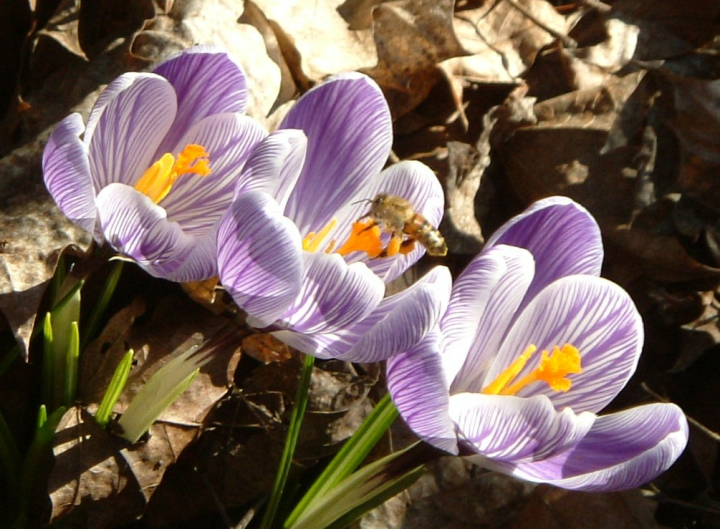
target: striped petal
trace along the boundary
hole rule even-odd
[[[534,281],[528,290],[526,302],[533,298],[539,291],[557,279],[568,275],[583,274],[599,276],[603,258],[603,250],[600,230],[595,220],[585,208],[568,198],[556,196],[538,201],[524,212],[504,224],[486,243],[486,249],[501,244],[525,248],[534,255],[536,262],[536,272]]]
[[[271,134],[256,147],[244,168],[235,191],[236,195],[247,190],[260,189],[265,190],[273,196],[283,210],[290,194],[301,171],[304,160],[307,143],[307,139],[302,131],[290,129],[276,131]]]
[[[441,314],[446,310],[451,284],[450,272],[444,267],[436,267],[419,281],[399,294],[383,299],[375,310],[365,318],[334,332],[307,334],[288,331],[275,332],[276,337],[295,348],[319,358],[339,358],[355,362],[365,363],[382,361],[394,354],[408,350],[421,340],[436,325]]]
[[[308,138],[307,154],[302,172],[288,201],[285,214],[294,220],[302,233],[309,233],[326,225],[340,208],[345,205],[372,176],[379,173],[389,154],[392,142],[392,129],[389,109],[380,89],[369,77],[354,72],[335,76],[306,93],[289,112],[280,128],[285,129],[302,129]]]
[[[303,252],[304,269],[299,296],[293,304],[281,317],[288,329],[303,333],[320,333],[336,331],[363,319],[373,312],[383,298],[385,286],[383,282],[362,263],[347,264],[338,254],[331,254]]]
[[[218,236],[218,265],[220,281],[241,309],[256,320],[258,326],[267,326],[273,323],[290,307],[300,292],[303,267],[300,235],[293,223],[282,215],[276,202],[268,195],[259,191],[249,191],[240,195],[234,202],[221,221]]]
[[[688,434],[687,420],[679,408],[671,404],[651,404],[598,418],[587,436],[572,449],[545,460],[522,463],[516,466],[498,465],[490,467],[530,481],[549,483],[562,488],[589,491],[610,491],[634,488],[650,481],[669,468],[680,455],[687,444]]]
[[[643,330],[641,318],[628,294],[612,282],[592,276],[571,276],[557,281],[541,292],[523,311],[508,334],[488,375],[488,381],[493,379],[503,370],[530,344],[536,345],[541,352],[568,343],[580,350],[582,358],[582,373],[567,376],[572,382],[572,388],[565,393],[553,392],[544,382],[528,386],[519,392],[518,396],[548,395],[557,409],[569,406],[576,410],[596,412],[604,408],[625,385],[636,368],[643,342]],[[518,376],[523,377],[538,365],[531,361]]]
[[[168,221],[164,209],[156,204],[147,196],[124,184],[111,184],[100,191],[97,198],[97,206],[103,231],[109,244],[119,252],[133,259],[150,274],[156,277],[166,278],[179,267],[194,245],[194,238],[185,234],[177,223]]]
[[[145,73],[129,72],[119,76],[109,84],[100,94],[94,104],[85,129],[84,141],[86,145],[90,144],[95,129],[100,118],[109,104],[121,93],[128,88],[138,79],[146,77]]]
[[[238,179],[242,173],[243,165],[253,149],[268,133],[253,119],[237,114],[220,114],[208,117],[196,123],[180,141],[181,149],[190,144],[197,144],[203,146],[209,154],[211,173],[205,177],[189,174],[180,176],[174,184],[171,191],[161,203],[166,210],[170,219],[180,224],[185,232],[194,236],[201,236],[213,226],[228,208],[232,199]]]
[[[198,46],[183,51],[156,67],[153,72],[168,80],[177,95],[177,114],[171,129],[165,137],[159,148],[159,154],[175,151],[181,139],[200,119],[217,114],[230,113],[244,113],[247,103],[247,84],[241,67],[229,57],[227,53],[216,48],[204,46]]]
[[[84,129],[81,116],[75,113],[70,115],[58,124],[50,136],[44,152],[42,161],[44,181],[49,192],[60,209],[71,221],[90,233],[95,234],[97,215],[95,204],[95,192],[93,188],[87,150],[84,144],[79,138]]]
[[[397,408],[406,424],[423,440],[440,449],[456,455],[459,451],[454,425],[449,414],[449,396],[442,367],[442,362],[439,351],[441,337],[437,331],[431,331],[422,341],[408,351],[391,356],[387,362],[387,387]]]
[[[534,262],[531,254],[524,249],[506,246],[499,246],[494,249],[498,250],[506,268],[490,295],[489,301],[478,326],[474,330],[473,340],[464,363],[452,385],[452,393],[471,392],[479,392],[491,378],[487,378],[488,369],[493,373],[493,366],[498,362],[497,355],[503,345],[507,331],[514,319],[534,274]],[[466,280],[461,277],[460,289],[472,287],[471,276]]]
[[[594,414],[584,413],[577,415],[569,408],[557,412],[550,400],[543,396],[526,398],[468,393],[461,393],[450,396],[450,414],[457,427],[462,444],[466,444],[472,450],[488,459],[516,463],[546,458],[561,452],[575,445],[585,436],[592,426],[596,418]]]
[[[452,383],[466,360],[472,344],[476,336],[476,332],[489,305],[490,300],[504,276],[508,273],[508,260],[510,256],[503,245],[478,255],[466,268],[454,283],[449,303],[448,309],[440,321],[440,328],[442,332],[442,360],[448,386]],[[510,249],[509,254],[515,253],[516,249]]]
[[[122,91],[104,107],[88,145],[89,149],[90,166],[96,189],[99,190],[114,182],[133,185],[156,159],[155,154],[159,145],[173,122],[176,108],[175,93],[171,85],[163,78],[153,74],[143,74],[137,76],[129,87]]]

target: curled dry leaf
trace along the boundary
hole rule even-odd
[[[427,97],[433,87],[443,76],[437,65],[444,60],[466,54],[453,29],[453,12],[454,2],[450,0],[403,0],[380,4],[373,11],[373,34],[378,58],[376,67],[363,70],[373,77],[383,89],[395,118],[402,116],[414,108]]]
[[[257,0],[256,3],[275,29],[280,28],[293,42],[301,61],[301,70],[304,75],[315,81],[339,72],[357,70],[364,67],[369,67],[376,63],[377,58],[370,30],[356,31],[350,30],[337,9],[342,2],[338,0],[316,0],[309,2],[302,0],[290,0],[283,2],[271,0]]]
[[[565,17],[559,14],[550,3],[544,0],[522,0],[518,2],[522,11],[509,2],[497,1],[483,2],[480,7],[455,13],[454,29],[461,44],[468,52],[467,56],[450,60],[453,70],[467,77],[488,82],[512,82],[525,72],[534,62],[540,50],[555,40],[557,35],[565,35],[569,28],[569,24]]]

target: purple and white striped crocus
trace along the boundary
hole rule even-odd
[[[688,427],[682,411],[674,404],[650,404],[607,415],[597,415],[624,387],[637,365],[643,342],[642,321],[630,297],[615,284],[599,277],[603,253],[599,229],[593,218],[581,206],[566,198],[554,197],[537,202],[524,213],[502,226],[454,284],[448,308],[437,325],[418,345],[388,360],[388,388],[404,420],[424,441],[453,454],[473,455],[485,467],[524,479],[579,490],[616,490],[639,486],[666,470],[679,456],[687,443]]]
[[[253,147],[268,134],[259,124],[244,114],[247,98],[246,80],[241,68],[220,50],[201,46],[184,51],[155,68],[152,73],[125,73],[109,84],[99,97],[85,127],[79,114],[75,113],[60,122],[51,135],[43,155],[43,169],[46,186],[63,213],[75,223],[92,234],[99,243],[107,242],[118,252],[134,260],[153,276],[179,281],[197,281],[217,275],[215,243],[218,221],[230,205],[234,193],[268,184],[261,181],[249,182],[241,178],[242,166]]]
[[[417,342],[435,324],[449,297],[451,279],[447,268],[439,267],[401,294],[384,299],[385,283],[399,276],[425,252],[421,245],[407,245],[395,256],[379,257],[390,235],[358,222],[368,211],[370,201],[379,193],[395,194],[407,200],[436,227],[442,218],[444,200],[441,186],[430,169],[419,162],[400,162],[381,172],[390,152],[393,134],[389,110],[379,87],[370,79],[362,74],[350,73],[335,76],[305,94],[289,112],[280,128],[255,149],[244,170],[247,175],[278,175],[278,187],[270,193],[256,191],[239,195],[222,221],[218,238],[218,260],[221,282],[248,316],[248,322],[255,327],[268,328],[280,339],[302,351],[320,358],[342,358],[360,362],[378,361]]]

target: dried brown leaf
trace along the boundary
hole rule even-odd
[[[550,3],[543,0],[523,0],[518,2],[524,11],[531,15],[532,19],[509,2],[501,1],[484,2],[479,8],[460,12],[455,16],[454,27],[461,44],[468,52],[468,56],[450,60],[455,70],[460,71],[467,77],[485,81],[513,82],[533,64],[539,51],[556,39],[556,35],[565,35],[569,28],[568,20],[557,12]]]
[[[300,0],[290,0],[283,2],[272,0],[258,0],[256,3],[271,23],[275,23],[292,41],[301,59],[301,70],[304,75],[315,81],[339,72],[357,70],[364,67],[369,67],[376,63],[377,57],[370,30],[351,31],[336,9],[342,2],[338,0],[319,0],[311,2]]]
[[[433,87],[443,76],[437,65],[446,59],[466,54],[453,29],[453,0],[403,0],[380,4],[373,11],[373,35],[377,51],[378,60],[376,67],[363,70],[373,77],[383,89],[396,119],[414,108],[427,97]]]
[[[243,13],[238,22],[251,25],[259,31],[263,38],[268,55],[280,70],[281,78],[279,92],[276,100],[273,105],[274,108],[291,100],[297,91],[293,73],[287,63],[283,53],[283,47],[281,43],[282,37],[278,37],[275,32],[276,25],[270,23],[263,12],[255,3],[250,0],[245,0]]]

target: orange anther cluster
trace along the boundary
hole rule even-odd
[[[209,154],[204,147],[194,144],[189,144],[179,153],[176,161],[174,156],[169,153],[165,154],[149,168],[144,173],[135,186],[137,190],[148,196],[157,204],[164,199],[170,191],[177,177],[184,174],[193,174],[204,177],[211,173],[209,165]]]
[[[569,344],[565,344],[561,347],[555,346],[551,354],[543,350],[540,365],[530,373],[519,380],[513,383],[528,361],[538,349],[532,344],[506,369],[492,382],[483,389],[481,393],[488,394],[514,395],[530,384],[541,381],[547,383],[553,391],[567,392],[571,388],[572,382],[566,375],[582,373],[581,356],[577,348]]]

